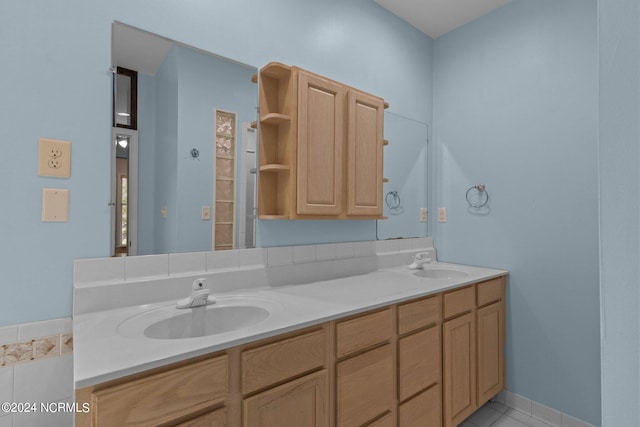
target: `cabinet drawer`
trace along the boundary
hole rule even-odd
[[[475,288],[471,286],[465,288],[444,294],[444,317],[449,318],[456,315],[464,313],[473,309],[475,305]]]
[[[95,406],[92,410],[97,426],[149,425],[158,425],[202,409],[225,400],[228,392],[228,364],[227,355],[205,360],[119,385],[93,392],[92,400]]]
[[[394,368],[391,344],[385,345],[341,362],[337,366],[337,404],[336,408],[337,416],[337,426],[342,427],[359,426],[390,410],[394,401]]]
[[[433,327],[428,329],[403,338],[399,340],[398,348],[399,368],[399,396],[402,401],[434,384],[441,382],[441,327]]]
[[[243,427],[275,427],[316,426],[321,427],[329,425],[328,402],[328,376],[326,370],[321,370],[257,394],[243,401]]]
[[[205,414],[185,422],[179,424],[175,427],[226,427],[226,408],[221,408],[221,409],[211,412]]]
[[[390,308],[348,320],[338,323],[336,327],[337,341],[337,348],[336,346],[337,357],[341,357],[351,353],[389,340],[392,334],[392,313]]]
[[[326,358],[326,333],[323,329],[248,350],[242,353],[242,388],[243,394],[248,394],[268,386],[288,379],[292,377],[324,366]]]
[[[399,427],[415,427],[438,426],[442,426],[441,391],[441,386],[437,385],[406,402],[399,407]]]
[[[401,305],[398,308],[398,330],[399,334],[407,333],[417,329],[431,325],[439,322],[440,318],[440,300],[439,295]]]
[[[485,282],[479,283],[477,287],[478,306],[481,306],[503,299],[504,297],[503,278],[497,278]]]

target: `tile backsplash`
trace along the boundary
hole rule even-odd
[[[74,266],[74,313],[78,314],[181,298],[190,291],[190,284],[196,277],[208,278],[211,291],[222,292],[246,288],[300,284],[370,272],[375,270],[410,263],[413,255],[418,251],[425,250],[434,251],[432,238],[419,238],[379,241],[365,241],[234,250],[139,256],[133,257],[76,260]],[[124,291],[127,295],[126,301],[121,300]]]
[[[60,402],[68,404],[73,403],[73,338],[71,317],[46,321],[0,327],[0,403],[25,404],[33,405],[30,412],[16,412],[0,410],[0,427],[59,426],[73,426],[73,413],[66,411],[44,412],[40,404],[56,404]]]

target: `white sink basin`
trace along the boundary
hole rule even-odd
[[[464,271],[448,268],[436,267],[438,268],[426,268],[413,272],[413,275],[418,277],[430,279],[447,279],[451,280],[456,279],[460,279],[468,276],[468,273]]]
[[[262,322],[269,318],[273,311],[278,309],[279,304],[274,301],[258,298],[228,297],[218,299],[216,303],[205,306],[187,309],[177,309],[174,304],[146,311],[128,318],[118,325],[118,333],[124,336],[134,338],[144,338],[163,340],[170,340],[205,337],[235,331],[253,326]]]

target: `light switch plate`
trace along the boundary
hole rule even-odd
[[[427,222],[427,208],[420,208],[419,219],[420,222]]]
[[[438,222],[445,223],[443,222],[447,222],[447,209],[444,207],[440,207],[442,208],[438,208]]]
[[[71,153],[71,141],[56,140],[44,138],[39,138],[38,173],[39,176],[55,177],[70,178]]]
[[[42,222],[67,222],[69,214],[69,190],[65,189],[43,188],[42,193]]]
[[[210,207],[208,206],[202,206],[201,211],[201,219],[204,220],[210,220],[211,218]]]

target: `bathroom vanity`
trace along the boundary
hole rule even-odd
[[[142,312],[166,309],[167,304],[154,304],[79,315],[76,324],[76,401],[90,403],[90,412],[77,414],[75,426],[304,426],[456,426],[504,387],[505,271],[439,263],[435,263],[415,272],[399,267],[344,278],[299,285],[246,290],[232,297],[268,301],[270,315],[266,320],[235,330],[206,336],[177,339],[154,339],[121,330]],[[188,310],[216,310],[216,304]]]

